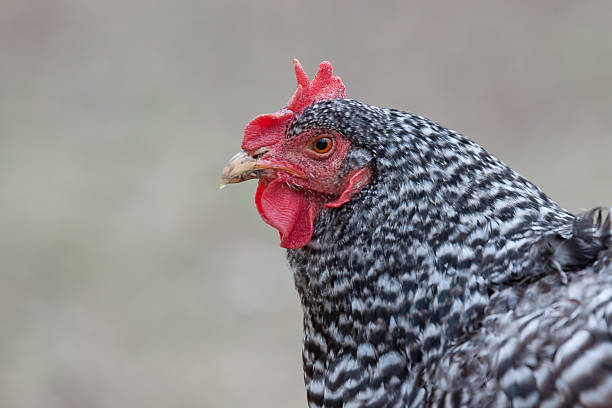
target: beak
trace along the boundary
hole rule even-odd
[[[249,155],[246,151],[242,151],[234,155],[229,161],[223,170],[221,177],[221,188],[228,184],[239,183],[248,180],[261,177],[264,172],[268,172],[274,170],[279,170],[287,172],[295,176],[303,178],[305,177],[303,173],[294,169],[289,168],[286,166],[270,162],[261,157],[270,149],[266,148],[261,148]]]
[[[259,174],[262,168],[259,162],[245,151],[241,151],[233,156],[226,165],[221,176],[221,188],[228,184],[238,183],[241,182],[259,177]]]

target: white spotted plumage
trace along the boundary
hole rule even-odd
[[[370,166],[373,180],[341,208],[325,208],[316,218],[312,239],[305,247],[287,251],[304,311],[304,373],[309,407],[394,407],[427,406],[458,407],[484,406],[517,407],[609,406],[612,399],[612,285],[610,222],[598,209],[577,217],[562,209],[537,188],[471,140],[419,116],[345,99],[317,101],[294,119],[286,131],[287,139],[311,129],[333,130],[352,142],[342,172]]]

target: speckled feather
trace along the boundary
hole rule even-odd
[[[345,98],[316,102],[292,121],[285,135],[289,138],[311,129],[335,130],[352,142],[343,170],[347,173],[369,164],[373,180],[348,203],[338,208],[325,208],[317,217],[311,242],[299,249],[287,251],[304,311],[304,375],[309,407],[341,407],[480,406],[519,407],[612,406],[612,282],[610,220],[598,210],[576,217],[559,207],[540,190],[468,138],[419,116],[395,110],[375,107]]]

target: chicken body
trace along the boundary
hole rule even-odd
[[[594,219],[596,212],[577,218],[562,209],[533,185],[467,138],[412,114],[368,106],[355,101],[336,99],[313,105],[294,123],[289,132],[301,133],[307,128],[332,128],[355,139],[355,162],[372,158],[375,176],[359,195],[341,208],[323,210],[316,220],[312,240],[303,248],[287,251],[304,310],[304,341],[303,356],[308,399],[310,407],[498,406],[565,406],[612,407],[612,270],[610,266],[609,220]]]
[[[537,188],[471,140],[422,117],[391,109],[385,109],[338,97],[313,102],[287,122],[282,135],[274,139],[275,148],[249,152],[256,159],[269,156],[276,164],[267,164],[267,173],[250,173],[248,178],[261,177],[256,201],[264,219],[278,228],[288,248],[288,257],[304,312],[303,364],[308,404],[313,407],[612,407],[612,245],[610,241],[610,218],[597,209],[576,217],[560,207]],[[327,166],[327,156],[316,157],[328,171],[316,173],[316,163],[295,171],[297,148],[303,135],[335,134],[337,146],[349,146]],[[290,206],[267,203],[266,187],[286,202],[298,202],[311,217],[299,218]],[[295,240],[286,238],[294,233],[284,214],[277,222],[278,211],[289,212],[294,224],[313,219],[311,237],[303,227]],[[338,188],[322,189],[334,180],[351,180],[338,200]],[[278,174],[290,167],[296,178]],[[279,156],[288,157],[282,166],[278,165]],[[304,193],[305,201],[291,197]],[[352,185],[357,173],[359,188]],[[327,176],[332,165],[335,177]]]

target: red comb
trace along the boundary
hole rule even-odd
[[[328,61],[321,62],[317,73],[311,82],[297,59],[293,59],[297,80],[297,89],[285,108],[273,113],[259,115],[246,126],[242,146],[242,150],[251,151],[277,143],[284,134],[286,127],[291,121],[295,114],[301,114],[304,109],[316,101],[346,97],[345,87],[340,78],[332,75],[333,67]]]

